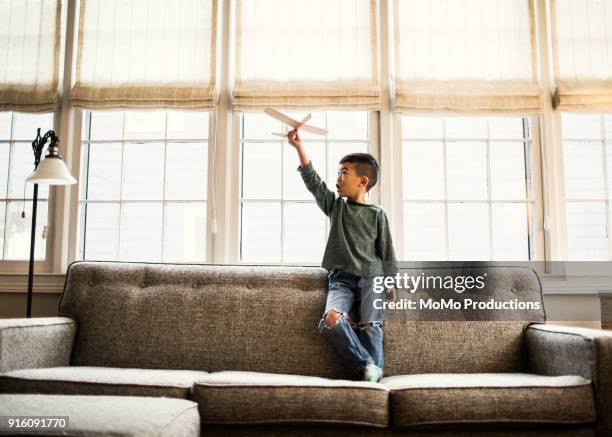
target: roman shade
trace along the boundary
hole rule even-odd
[[[241,110],[256,110],[268,106],[283,108],[307,108],[378,109],[380,105],[376,24],[376,2],[372,0],[309,0],[236,0],[236,58],[235,85],[233,91],[233,108]]]
[[[395,42],[396,110],[404,112],[447,112],[528,114],[540,111],[542,93],[538,84],[536,64],[534,6],[530,0],[395,0],[394,6],[395,28]]]
[[[603,111],[612,110],[612,4],[607,0],[551,0],[552,34],[555,80],[557,88],[555,92],[555,105],[561,109]]]
[[[58,105],[58,97],[61,26],[61,0],[40,0],[20,1],[0,0],[0,110],[12,110],[28,112],[45,112],[54,110]]]
[[[76,78],[72,93],[72,100],[75,106],[86,108],[174,108],[209,109],[215,106],[216,100],[215,72],[216,68],[216,32],[217,0],[81,0]]]

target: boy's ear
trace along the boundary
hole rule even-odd
[[[361,176],[360,178],[362,183],[364,184],[367,193],[368,190],[369,180],[369,178],[367,176]]]

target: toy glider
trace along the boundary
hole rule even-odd
[[[272,108],[268,107],[263,111],[268,115],[283,123],[284,125],[292,127],[294,129],[301,129],[305,131],[320,135],[325,135],[327,132],[327,130],[313,126],[305,124],[311,118],[311,114],[308,114],[302,121],[298,121]],[[287,133],[284,128],[284,133],[271,133],[277,136],[286,137]]]

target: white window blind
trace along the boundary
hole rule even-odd
[[[554,71],[557,88],[559,107],[563,109],[603,111],[612,109],[612,3],[608,0],[553,0],[551,4]]]
[[[438,112],[455,111],[471,113],[516,113],[525,114],[538,112],[541,107],[541,92],[538,85],[535,55],[535,26],[532,0],[395,0],[395,28],[396,46],[395,61],[396,83],[396,108],[401,111]]]
[[[271,105],[282,108],[373,109],[378,109],[380,105],[377,58],[376,11],[375,0],[336,0],[332,2],[323,0],[237,0],[236,30],[237,34],[235,87],[233,93],[235,109],[255,109]]]
[[[57,108],[58,97],[61,15],[61,0],[42,0],[20,1],[0,0],[0,110],[17,110],[27,112],[45,112]]]
[[[74,105],[89,108],[157,108],[164,107],[209,109],[215,105],[216,33],[217,0],[133,0],[128,2],[117,0],[81,0],[76,79],[72,94]]]

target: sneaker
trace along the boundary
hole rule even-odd
[[[364,371],[364,381],[373,382],[378,382],[382,377],[383,373],[383,369],[374,364],[369,364],[365,366]]]

